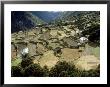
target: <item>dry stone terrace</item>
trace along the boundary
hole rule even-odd
[[[75,40],[76,34],[77,36],[76,32],[78,29],[71,25],[67,25],[69,26],[62,26],[61,29],[57,27],[51,27],[46,28],[44,27],[38,27],[34,28],[31,30],[24,31],[20,31],[15,33],[12,33],[12,42],[13,44],[11,46],[11,58],[18,58],[18,57],[22,59],[21,51],[25,48],[27,47],[29,49],[29,53],[28,53],[30,57],[34,58],[33,63],[39,63],[41,66],[42,67],[46,65],[47,66],[50,68],[52,68],[58,61],[62,61],[71,62],[75,63],[77,68],[79,68],[83,69],[88,68],[85,70],[93,69],[97,67],[97,64],[99,64],[99,59],[93,55],[84,53],[87,52],[82,50],[83,51],[78,51],[80,50],[78,45],[78,41],[77,37]],[[88,65],[87,62],[91,62],[89,61],[91,60],[86,57],[94,58],[90,61],[95,62],[95,64],[93,63],[92,65],[92,63]],[[55,53],[57,53],[55,49],[57,48],[61,49],[61,52],[56,55]],[[82,65],[80,64],[83,63]],[[85,49],[84,47],[83,49]]]

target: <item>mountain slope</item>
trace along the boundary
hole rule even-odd
[[[24,11],[26,12],[22,11],[12,11],[11,14],[11,32],[14,32],[22,30],[31,29],[31,28],[36,26],[37,24],[41,23],[45,23],[45,22],[36,16],[35,17],[32,13],[28,12]]]
[[[59,10],[59,12],[49,11],[36,11],[38,12],[34,11],[31,11],[32,14],[38,17],[44,21],[48,23],[51,21],[56,19],[61,13]]]

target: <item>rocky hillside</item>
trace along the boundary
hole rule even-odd
[[[68,63],[75,65],[76,68],[80,70],[84,70],[87,71],[92,69],[96,69],[100,64],[100,43],[99,39],[100,38],[96,39],[96,35],[98,37],[100,37],[100,33],[96,31],[100,31],[100,25],[99,20],[101,20],[97,18],[100,18],[98,13],[100,12],[62,12],[60,18],[63,19],[59,21],[59,19],[54,21],[53,23],[44,25],[42,26],[35,26],[32,28],[28,30],[22,29],[18,32],[15,32],[11,34],[11,50],[12,56],[11,54],[12,60],[12,66],[16,66],[20,64],[22,65],[22,61],[24,61],[29,58],[31,58],[33,64],[39,64],[42,68],[46,66],[49,70],[52,69],[60,60],[60,62],[65,61]],[[82,37],[88,40],[82,43],[81,40]],[[78,25],[78,19],[81,24],[82,24],[81,29]],[[83,27],[85,26],[81,23],[85,23],[87,27]],[[28,51],[24,52],[22,52],[26,49],[28,49]],[[70,16],[71,20],[67,20]],[[97,13],[97,17],[95,14]],[[95,35],[95,39],[94,38]]]
[[[42,11],[36,11],[38,12],[34,11],[12,11],[11,14],[11,26],[12,30],[11,28],[12,32],[14,32],[22,30],[26,30],[27,28],[27,30],[32,28],[40,24],[40,25],[45,24],[47,24],[51,21],[56,19],[61,13],[62,12],[54,12],[50,11],[52,12]]]
[[[28,12],[24,11],[26,12],[22,11],[12,11],[11,14],[11,29],[12,33],[15,32],[22,30],[30,29],[36,26],[36,25],[45,23],[45,22],[36,16],[31,13],[32,12]]]
[[[32,14],[38,17],[42,20],[48,23],[54,20],[59,17],[62,13],[63,12],[58,11],[60,12],[48,11],[36,11],[38,12],[34,11],[31,11]]]
[[[66,25],[70,24],[75,25],[71,27],[77,28],[82,32],[82,36],[90,36],[87,38],[93,42],[97,43],[99,46],[100,42],[99,44],[100,38],[100,12],[98,11],[76,11],[70,12],[72,11],[68,11],[64,12],[61,12],[61,13],[58,18],[55,19],[53,23],[54,23],[58,26],[62,25]]]

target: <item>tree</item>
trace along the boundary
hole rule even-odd
[[[76,19],[75,24],[77,26],[79,30],[82,30],[82,35],[84,36],[89,35],[88,40],[89,38],[89,41],[94,43],[98,45],[99,47],[100,43],[100,12],[97,12],[94,11],[90,12],[82,12],[78,14],[80,15],[76,16],[77,21]]]
[[[44,72],[42,68],[41,68],[39,64],[32,64],[30,65],[26,68],[24,72],[25,76],[31,76],[34,77],[32,76],[37,77],[43,77],[44,76]]]
[[[67,71],[62,71],[59,75],[59,77],[68,77],[69,76]]]
[[[59,62],[54,66],[56,67],[54,67],[50,70],[49,75],[51,77],[96,77],[100,76],[100,70],[99,67],[101,66],[98,66],[98,68],[94,70],[84,71],[86,70],[80,70],[76,68],[75,68],[74,64],[71,64],[64,61],[65,62]]]
[[[50,74],[49,75],[53,77],[57,77],[62,76],[63,78],[63,74],[65,76],[70,76],[72,72],[73,73],[75,70],[75,66],[74,65],[70,65],[70,64],[64,61],[63,62],[59,62],[54,66],[56,67],[54,67],[50,70]]]
[[[46,77],[49,76],[49,70],[47,66],[45,66],[43,67],[44,75],[42,75]]]
[[[30,58],[24,58],[26,59],[22,59],[21,66],[22,67],[24,68],[28,66],[33,63],[32,59]]]
[[[100,65],[98,65],[98,67],[94,70],[92,70],[92,69],[88,71],[89,75],[87,76],[92,77],[99,77],[100,75]]]
[[[23,75],[22,71],[21,73],[22,68],[19,66],[12,66],[11,69],[11,76],[14,77],[22,77]]]

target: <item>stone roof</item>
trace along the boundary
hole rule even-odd
[[[71,36],[75,36],[75,34],[76,34],[74,30],[72,30],[70,34]]]
[[[42,54],[47,51],[46,47],[43,46],[45,45],[38,43],[37,44],[36,52],[37,50],[38,54]]]
[[[78,45],[76,41],[73,41],[75,40],[70,38],[70,37],[65,37],[63,38],[64,46],[66,46],[70,48],[78,48]]]
[[[68,35],[66,35],[64,31],[60,31],[56,32],[58,33],[58,39],[60,40],[64,38],[64,37],[68,37]]]
[[[59,30],[52,30],[51,29],[50,34],[52,38],[56,38],[57,36],[57,31]]]
[[[40,36],[39,39],[42,40],[49,40],[51,36],[50,33],[51,32],[46,32]]]
[[[52,49],[54,49],[58,47],[62,47],[61,48],[63,47],[59,44],[61,43],[50,43],[49,45],[48,43],[48,47]]]
[[[28,36],[35,36],[35,33],[33,31],[29,31],[28,34]]]

